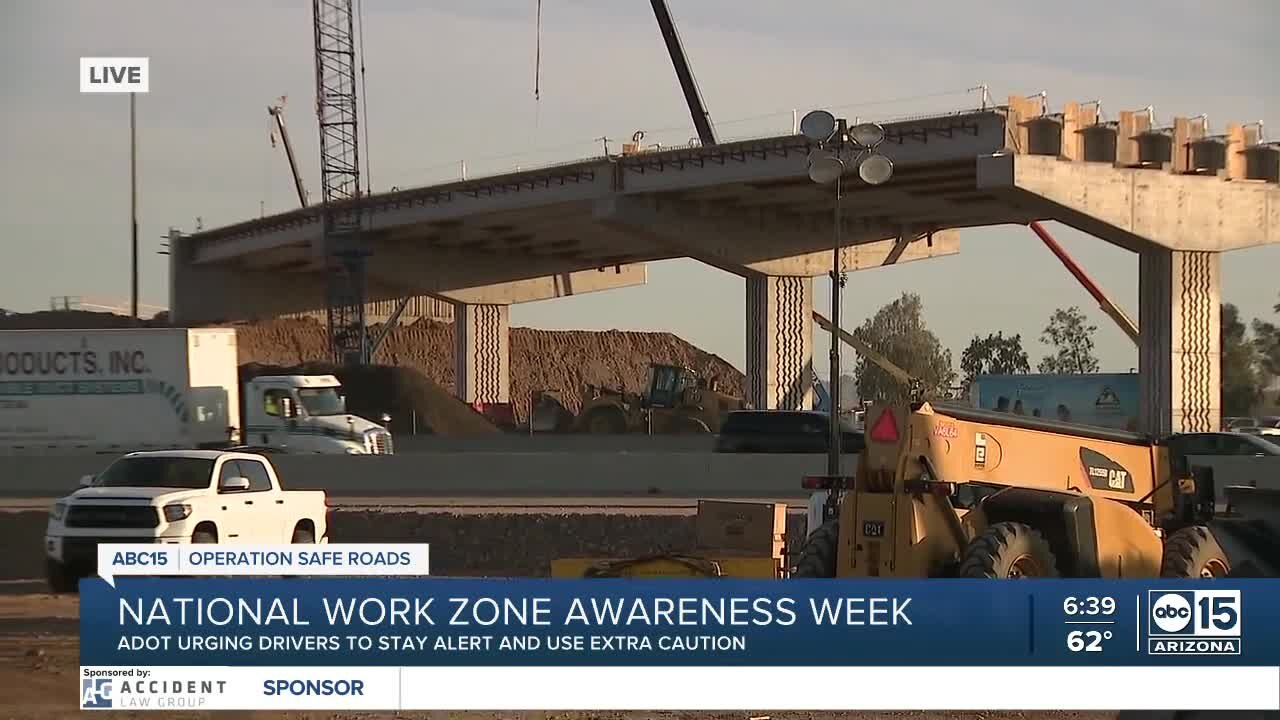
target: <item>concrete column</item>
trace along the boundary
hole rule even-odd
[[[496,304],[476,304],[454,303],[455,368],[455,395],[465,402],[509,403],[510,357],[509,332],[509,306]]]
[[[811,409],[813,405],[812,373],[813,347],[813,279],[809,277],[752,275],[746,278],[746,391],[747,399],[756,409]]]
[[[1139,349],[1140,425],[1143,431],[1157,433],[1218,431],[1221,422],[1220,363],[1220,260],[1218,252],[1176,251],[1152,247],[1140,252]]]

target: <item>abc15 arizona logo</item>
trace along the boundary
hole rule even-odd
[[[1241,591],[1221,590],[1148,590],[1148,653],[1171,655],[1241,655],[1242,624]]]

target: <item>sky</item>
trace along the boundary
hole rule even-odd
[[[130,239],[128,97],[78,93],[79,56],[149,56],[152,92],[138,98],[141,301],[167,305],[167,259],[156,252],[168,227],[191,231],[291,209],[297,204],[283,151],[270,147],[267,105],[285,94],[287,117],[307,186],[318,192],[318,143],[314,114],[311,3],[304,0],[110,0],[11,0],[0,6],[0,85],[5,99],[0,117],[0,237],[0,308],[45,309],[53,296],[86,296],[128,303]],[[1280,56],[1270,35],[1280,24],[1280,5],[1271,0],[1076,2],[1069,5],[1008,0],[950,3],[898,0],[890,5],[822,0],[782,3],[729,0],[668,0],[699,84],[721,139],[782,134],[791,130],[792,112],[824,107],[846,116],[874,120],[976,107],[975,85],[987,84],[996,100],[1046,91],[1051,105],[1099,99],[1108,113],[1154,105],[1158,123],[1207,112],[1216,132],[1229,121],[1265,121],[1280,136],[1280,87],[1270,73]],[[455,179],[465,159],[469,177],[598,154],[602,135],[619,140],[644,129],[647,142],[680,143],[696,135],[648,3],[638,0],[542,0],[540,98],[534,97],[537,0],[362,0],[369,185],[374,192]],[[956,358],[978,332],[1021,333],[1033,363],[1048,351],[1038,338],[1055,307],[1078,305],[1097,327],[1097,352],[1104,371],[1126,372],[1138,364],[1134,346],[1025,227],[963,230],[960,255],[850,274],[842,309],[848,325],[860,323],[905,290],[921,294],[927,323]],[[745,359],[744,280],[687,259],[651,263],[647,286],[514,306],[512,325],[547,328],[671,331],[742,368]],[[1243,317],[1277,319],[1271,307],[1280,300],[1280,246],[1230,252],[1223,259],[1223,300],[1241,306]],[[1050,224],[1059,241],[1133,317],[1137,316],[1137,257],[1065,226]],[[829,308],[829,282],[817,280],[814,304]],[[828,345],[819,331],[816,357],[825,357]]]

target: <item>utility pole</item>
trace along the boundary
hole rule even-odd
[[[139,256],[138,233],[137,178],[137,144],[136,121],[136,93],[132,92],[129,94],[130,120],[130,169],[131,215],[131,312],[132,320],[136,325],[139,321]]]

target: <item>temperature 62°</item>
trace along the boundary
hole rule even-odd
[[[1104,640],[1110,640],[1114,634],[1109,630],[1075,630],[1067,633],[1067,649],[1072,652],[1099,652],[1103,650],[1102,644]]]

